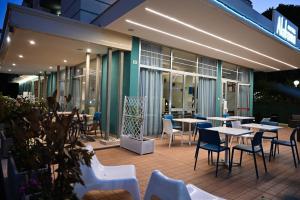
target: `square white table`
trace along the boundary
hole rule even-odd
[[[207,117],[207,121],[208,120],[214,121],[214,126],[216,126],[216,122],[219,121],[221,121],[223,124],[223,122],[232,121],[237,121],[237,119],[235,119],[228,117]]]
[[[246,116],[229,116],[228,118],[234,119],[237,120],[251,120],[249,119],[253,120],[256,119],[254,117]]]
[[[211,128],[206,128],[209,130],[217,131],[225,135],[225,146],[228,147],[229,141],[229,136],[240,136],[245,135],[251,133],[252,133],[252,131],[247,129],[234,128],[226,127],[213,127]],[[227,151],[225,151],[225,164],[228,165],[229,165],[229,155]]]
[[[203,120],[192,118],[175,118],[177,119],[173,119],[173,121],[180,122],[182,123],[182,132],[184,132],[184,123],[188,123],[189,125],[189,145],[191,145],[191,137],[192,133],[191,128],[191,124],[194,124],[203,122],[207,122],[207,120]]]
[[[254,123],[250,123],[248,124],[242,124],[241,127],[245,128],[249,128],[262,130],[267,131],[273,131],[278,130],[284,127],[276,126],[269,125]]]

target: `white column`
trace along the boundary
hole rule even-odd
[[[101,89],[101,81],[100,77],[102,72],[102,62],[101,55],[98,54],[96,57],[96,84],[95,88],[96,94],[96,111],[100,111],[101,105],[100,99]]]
[[[90,67],[90,55],[88,52],[86,55],[86,69],[85,84],[85,99],[84,97],[85,101],[84,106],[85,113],[88,113],[88,109],[89,95],[89,83]]]

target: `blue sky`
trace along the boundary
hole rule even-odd
[[[3,23],[5,16],[7,5],[9,3],[20,4],[24,1],[22,0],[0,0],[0,29],[2,29],[3,25]]]
[[[300,5],[300,0],[252,0],[253,6],[254,9],[260,13],[264,12],[266,10],[271,7],[272,7],[276,8],[280,3],[283,4],[287,4]]]

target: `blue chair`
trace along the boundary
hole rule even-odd
[[[257,166],[256,157],[256,153],[261,152],[263,160],[265,171],[266,173],[267,171],[267,170],[264,153],[262,144],[262,140],[263,132],[259,131],[261,132],[257,132],[251,141],[251,145],[238,144],[232,148],[232,155],[230,163],[230,171],[231,173],[233,160],[234,155],[234,151],[237,150],[241,151],[240,158],[240,163],[239,163],[241,166],[243,153],[245,150],[245,152],[253,154],[254,163],[255,165],[256,175],[257,179],[259,178]]]
[[[167,119],[171,120],[172,124],[174,129],[181,129],[182,128],[179,124],[178,126],[174,120],[173,121],[174,118],[172,114],[166,114],[162,117],[165,119]]]
[[[97,128],[99,127],[101,136],[102,136],[101,121],[101,112],[95,112],[93,117],[93,121],[91,123],[87,123],[88,131],[90,131],[94,130],[96,136],[97,132]]]
[[[278,130],[265,131],[261,130],[259,130],[264,132],[263,137],[261,138],[271,140],[275,139],[277,140],[279,139],[278,134]],[[261,124],[274,126],[278,126],[280,124],[277,122],[270,121],[270,119],[268,118],[263,118],[261,122],[259,123]],[[277,147],[278,154],[279,152],[279,146],[275,146]],[[265,133],[267,132],[270,134],[266,135]]]
[[[295,156],[295,151],[297,156],[298,162],[299,164],[299,155],[297,147],[297,142],[295,138],[296,133],[300,130],[300,127],[296,127],[292,132],[290,136],[290,140],[288,141],[283,140],[279,140],[275,138],[272,140],[270,150],[269,162],[270,162],[272,155],[275,159],[276,150],[276,146],[283,145],[283,146],[287,146],[291,147],[294,161],[295,168],[297,168],[297,164]],[[274,145],[275,145],[275,149],[274,149]],[[273,148],[274,150],[274,152],[273,153]],[[295,147],[295,150],[294,149]]]
[[[200,114],[195,114],[194,113],[193,118],[203,120],[207,120],[207,117],[204,116]]]
[[[164,200],[197,200],[201,199],[210,200],[223,200],[223,199],[213,195],[191,184],[185,185],[184,181],[180,180],[173,179],[166,176],[159,171],[158,170],[154,170],[151,175],[145,194],[144,199],[145,200],[159,199]]]
[[[211,152],[216,152],[217,154],[216,171],[215,176],[217,177],[218,172],[219,156],[220,152],[227,151],[229,152],[229,158],[230,156],[230,148],[225,146],[222,146],[218,131],[216,131],[205,129],[198,129],[199,133],[199,136],[195,154],[195,157],[194,170],[196,169],[197,159],[198,159],[199,149],[203,149],[208,151]]]
[[[211,128],[212,126],[213,125],[209,122],[200,122],[195,125],[194,136],[194,142],[197,135],[197,133],[198,131],[196,130],[200,129]]]

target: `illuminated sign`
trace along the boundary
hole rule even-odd
[[[275,10],[273,10],[273,14],[272,18],[274,25],[274,31],[276,35],[277,35],[288,42],[296,46],[298,34],[298,27],[296,26],[282,15],[278,12]]]

